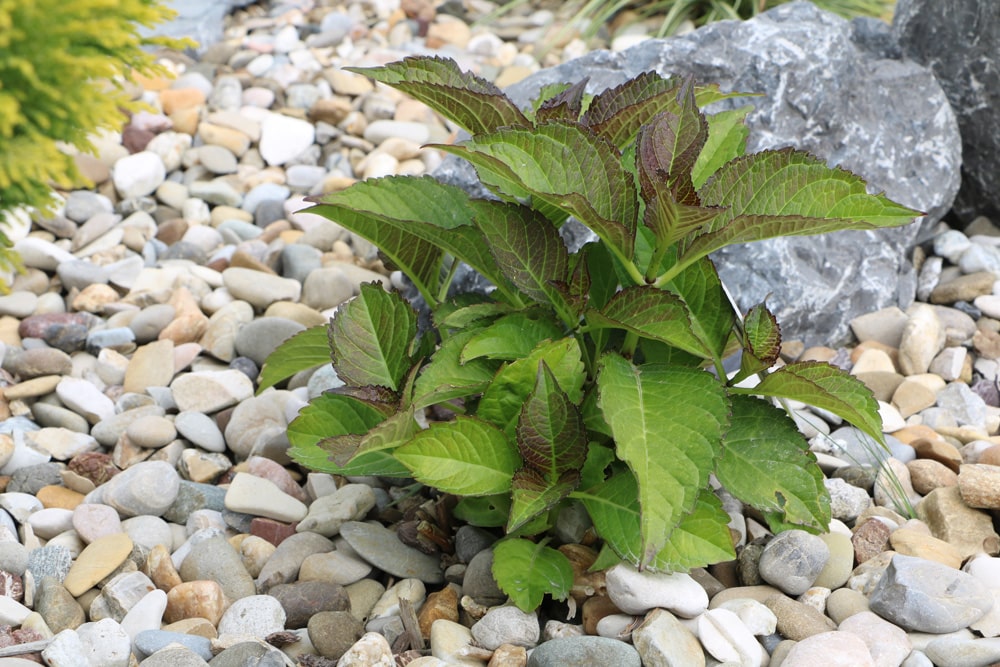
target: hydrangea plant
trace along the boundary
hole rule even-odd
[[[531,110],[520,109],[496,87],[443,59],[419,57],[360,72],[420,99],[467,131],[472,138],[437,148],[469,160],[494,198],[477,198],[427,176],[374,178],[316,199],[311,209],[378,245],[389,264],[407,275],[430,309],[432,325],[421,332],[414,307],[400,295],[369,284],[326,325],[304,331],[280,346],[263,369],[262,390],[305,368],[331,361],[344,386],[316,397],[289,426],[290,455],[306,467],[337,474],[412,478],[442,493],[460,497],[455,515],[474,525],[502,528],[506,536],[496,547],[494,576],[521,609],[536,608],[546,594],[565,598],[573,581],[569,559],[549,544],[555,517],[568,503],[583,503],[602,544],[595,569],[623,561],[656,571],[681,571],[736,557],[728,517],[715,491],[718,485],[763,515],[772,529],[826,530],[831,516],[820,468],[792,419],[775,402],[788,397],[835,413],[877,440],[883,439],[876,401],[860,381],[824,362],[779,363],[780,331],[765,303],[739,314],[728,298],[709,255],[723,246],[781,236],[909,224],[919,213],[868,191],[861,178],[792,148],[745,154],[747,106],[707,115],[700,108],[729,96],[716,88],[649,72],[593,97],[585,95],[585,82],[545,88]],[[496,286],[489,294],[447,295],[457,263],[466,262]],[[599,237],[571,254],[558,231],[571,216]],[[727,375],[722,361],[741,351],[740,370]]]

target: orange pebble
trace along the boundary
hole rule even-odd
[[[36,495],[37,499],[41,502],[44,508],[59,508],[73,510],[84,500],[84,495],[60,485],[50,485],[40,488]]]

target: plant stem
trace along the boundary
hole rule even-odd
[[[630,358],[634,357],[635,350],[638,342],[638,334],[632,331],[627,331],[622,347],[622,353],[626,356]]]

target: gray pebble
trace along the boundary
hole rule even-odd
[[[196,635],[159,630],[145,630],[137,634],[134,639],[134,647],[141,657],[149,656],[172,643],[177,643],[206,660],[211,660],[213,656],[211,649],[211,641],[207,638]]]
[[[240,327],[235,335],[235,348],[238,355],[250,358],[259,367],[263,365],[269,355],[283,342],[295,334],[305,329],[303,325],[292,320],[280,317],[261,317]]]
[[[830,557],[829,547],[818,537],[801,530],[788,530],[777,535],[765,546],[759,561],[759,573],[764,580],[790,595],[800,595],[811,587]]]
[[[942,634],[965,628],[986,614],[993,605],[992,595],[972,576],[942,564],[912,557],[895,554],[884,574],[875,585],[869,597],[871,610],[893,623],[907,630]]]
[[[630,645],[618,640],[595,636],[583,636],[570,638],[559,638],[544,642],[533,650],[528,658],[527,667],[566,667],[570,665],[603,665],[619,667],[638,667],[642,664],[638,652]]]
[[[216,536],[202,541],[194,545],[178,570],[183,581],[209,580],[216,581],[222,588],[229,600],[234,601],[257,594],[254,582],[245,568],[240,556],[223,536]]]

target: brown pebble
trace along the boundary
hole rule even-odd
[[[607,596],[595,596],[588,599],[582,606],[582,621],[584,628],[584,632],[589,635],[597,635],[597,623],[603,618],[610,615],[623,613]]]
[[[956,485],[958,481],[957,474],[938,460],[926,459],[916,459],[907,463],[906,466],[910,473],[912,486],[917,493],[926,495],[936,488]]]
[[[1000,445],[995,445],[982,451],[976,463],[991,465],[1000,465]]]
[[[158,589],[167,592],[183,582],[173,563],[169,551],[164,545],[160,544],[153,547],[148,555],[142,570],[151,579]]]
[[[431,627],[435,620],[443,619],[459,623],[458,599],[457,590],[451,585],[441,590],[428,595],[418,614],[418,623],[421,634],[425,640],[429,640]]]
[[[524,667],[527,663],[527,649],[523,647],[507,644],[503,644],[495,650],[487,666],[488,667]]]
[[[169,624],[186,618],[199,617],[207,619],[213,626],[217,626],[220,619],[229,606],[229,602],[226,597],[221,586],[215,581],[200,580],[196,581],[184,582],[173,587],[167,594],[167,606],[163,619]]]
[[[942,440],[932,440],[920,438],[910,443],[913,446],[918,458],[935,460],[941,463],[954,472],[958,472],[963,461],[959,450],[954,446]]]

